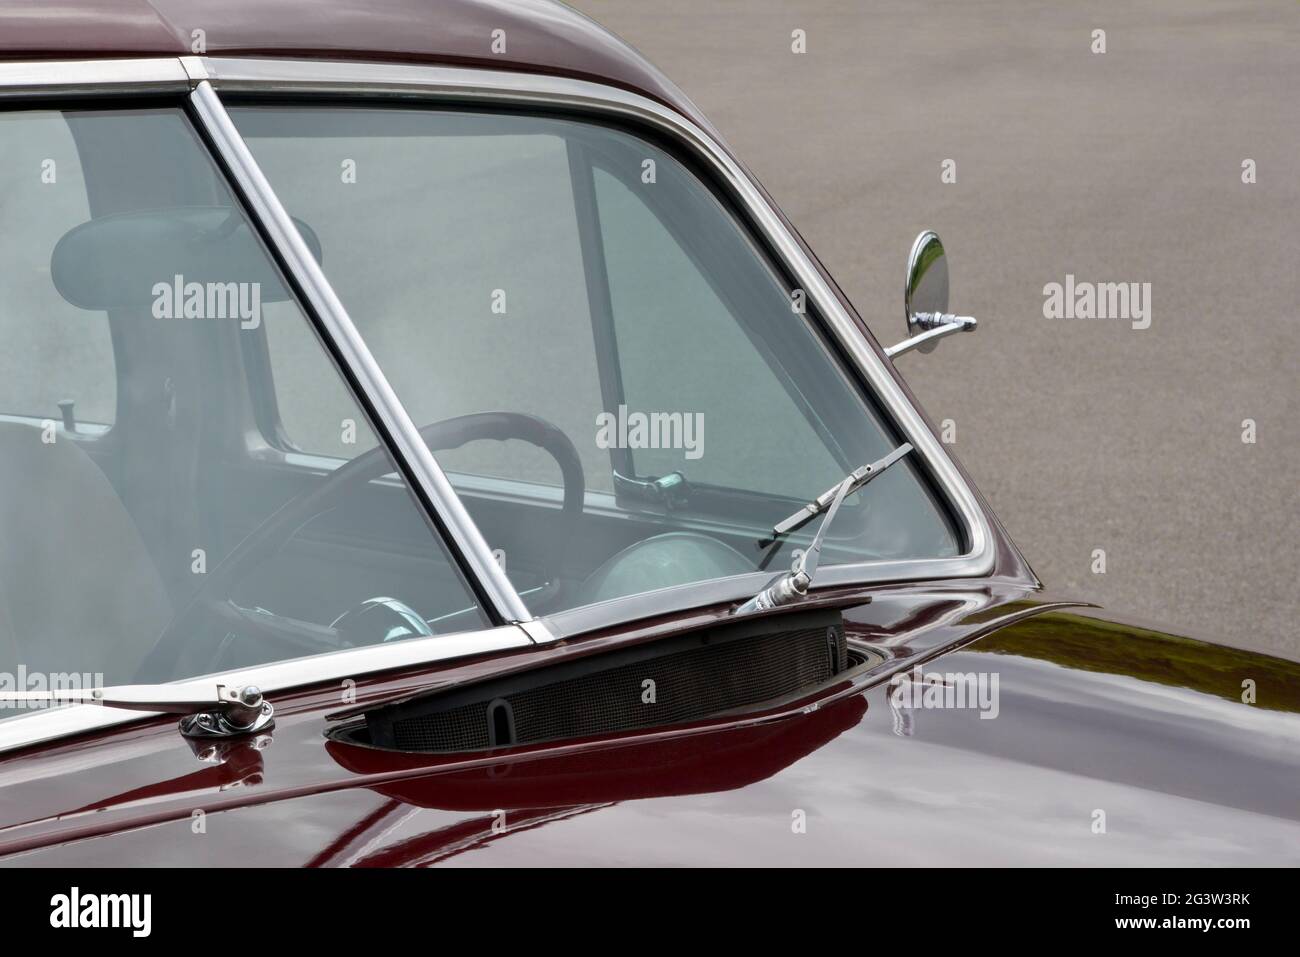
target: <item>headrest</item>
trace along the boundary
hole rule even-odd
[[[273,262],[241,213],[230,207],[178,207],[97,217],[68,231],[57,243],[51,257],[51,278],[60,295],[75,307],[95,311],[146,307],[157,298],[155,288],[160,282],[171,286],[180,275],[185,283],[259,283],[261,303],[291,299]],[[314,231],[303,222],[293,220],[316,260],[321,261],[321,245]]]

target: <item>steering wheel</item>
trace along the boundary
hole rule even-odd
[[[164,629],[140,667],[140,675],[170,674],[186,643],[193,638],[195,613],[200,611],[247,629],[268,633],[277,638],[342,646],[334,629],[235,605],[228,597],[236,583],[250,571],[274,555],[293,535],[316,517],[334,508],[338,500],[357,488],[396,469],[385,447],[381,444],[341,466],[319,484],[293,498],[256,527],[204,578],[202,584]],[[476,440],[522,440],[547,452],[559,464],[564,485],[559,531],[546,553],[556,557],[549,571],[550,589],[545,599],[554,599],[563,587],[563,574],[573,535],[582,516],[586,478],[577,450],[568,436],[557,427],[536,416],[516,412],[496,411],[459,416],[425,426],[417,430],[431,451],[454,449]]]

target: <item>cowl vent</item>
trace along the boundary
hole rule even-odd
[[[721,626],[619,651],[463,687],[367,713],[364,735],[371,745],[408,752],[437,753],[476,751],[677,724],[796,697],[830,680],[850,665],[841,615],[834,610],[774,616]]]

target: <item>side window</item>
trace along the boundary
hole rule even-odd
[[[534,413],[574,436],[590,488],[611,489],[610,458],[593,440],[601,396],[566,140],[552,131],[505,134],[491,117],[379,109],[317,109],[303,115],[249,108],[232,112],[289,212],[300,218],[321,238],[323,268],[417,426],[469,413],[504,410]],[[269,343],[282,420],[288,438],[302,451],[339,455],[334,410],[297,370],[300,342],[272,336]],[[559,485],[559,472],[549,456],[526,444],[481,442],[437,454],[447,470]]]
[[[367,420],[182,110],[178,108],[0,112],[0,331],[5,336],[0,387],[0,414],[0,685],[26,674],[27,690],[174,680],[387,642],[486,627],[488,622],[465,579],[385,450],[366,445]],[[285,399],[307,388],[329,408],[316,419],[323,436],[354,422],[358,440],[336,446],[352,467],[345,470],[289,470],[247,454],[244,440],[254,429],[246,372],[249,340],[295,343]],[[81,442],[41,419],[58,419],[57,401],[75,399],[78,419],[113,423],[103,441]],[[52,180],[40,179],[47,158]]]
[[[87,430],[98,431],[113,422],[116,402],[115,369],[107,314],[79,310],[59,296],[49,278],[50,252],[62,234],[89,218],[86,185],[75,141],[66,122],[58,113],[0,114],[0,222],[23,224],[23,229],[0,229],[0,271],[3,294],[0,298],[0,415],[61,422],[60,403],[72,402],[72,416]]]

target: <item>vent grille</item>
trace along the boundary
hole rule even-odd
[[[641,659],[606,667],[586,665],[587,672],[555,680],[544,672],[534,673],[531,686],[505,690],[491,683],[476,699],[463,704],[431,698],[390,715],[368,715],[373,741],[402,750],[428,752],[480,750],[499,745],[527,744],[680,723],[792,695],[830,679],[849,663],[843,629],[836,614],[834,623],[768,633],[697,637],[665,653],[642,654]],[[490,712],[506,703],[513,717],[513,740],[497,741]]]
[[[491,746],[487,718],[488,702],[476,702],[433,715],[393,722],[393,730],[396,747],[402,750],[429,752],[448,752],[470,750],[485,750]]]

